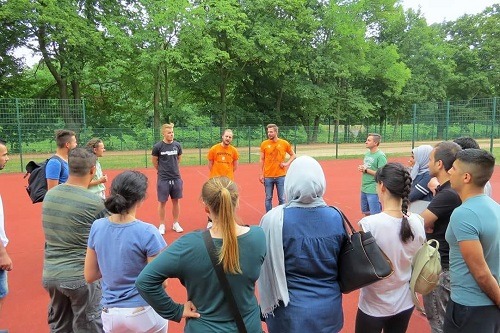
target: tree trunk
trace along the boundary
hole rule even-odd
[[[170,111],[169,92],[169,76],[168,67],[165,63],[165,67],[163,72],[164,76],[164,100],[165,118],[166,122],[169,123],[170,121]]]
[[[71,85],[73,93],[73,98],[76,100],[81,100],[81,92],[80,88],[79,81],[75,80],[72,80],[71,83]]]
[[[68,83],[67,78],[59,73],[58,69],[54,65],[47,49],[47,44],[45,38],[45,28],[42,24],[38,29],[36,33],[43,59],[52,76],[53,76],[57,84],[59,92],[59,96],[61,100],[59,104],[61,115],[65,122],[66,129],[73,130],[79,137],[80,127],[80,121],[76,121],[73,115],[72,109],[69,104]],[[59,54],[64,54],[65,50],[62,44],[59,48]],[[59,66],[62,70],[64,66],[64,61],[59,59]],[[80,94],[78,88],[78,96]]]
[[[320,122],[320,116],[318,115],[316,115],[314,119],[314,123],[313,126],[311,142],[313,143],[317,143],[318,139],[318,134]]]
[[[220,79],[221,81],[219,87],[220,96],[221,118],[221,129],[225,129],[226,127],[227,120],[226,99],[226,83],[225,72],[221,63],[220,65]]]
[[[279,89],[277,98],[276,103],[276,113],[279,114],[280,114],[282,101],[283,97],[283,87],[280,87]]]
[[[154,76],[154,84],[153,107],[153,131],[155,140],[159,138],[160,138],[160,97],[161,92],[160,87],[160,65],[158,65],[155,71]]]

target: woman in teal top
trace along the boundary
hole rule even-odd
[[[180,238],[171,245],[144,269],[137,280],[136,285],[141,295],[162,317],[179,322],[182,318],[186,318],[185,332],[229,332],[233,333],[238,331],[233,317],[206,249],[201,231],[195,231]],[[235,216],[235,209],[238,204],[238,193],[236,184],[226,177],[216,177],[208,180],[203,186],[201,198],[205,206],[205,210],[214,223],[210,231],[225,272],[248,333],[262,333],[259,308],[255,293],[255,283],[259,276],[266,250],[264,233],[260,227],[248,227],[237,224]],[[162,286],[163,281],[168,278],[178,278],[187,289],[188,303],[179,304],[166,294]]]

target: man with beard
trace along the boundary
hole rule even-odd
[[[260,182],[265,185],[265,192],[266,196],[265,203],[266,212],[272,209],[272,204],[274,185],[276,188],[279,204],[284,204],[284,182],[287,168],[296,157],[296,156],[289,142],[278,138],[278,126],[274,124],[269,124],[266,126],[267,130],[268,139],[263,141],[260,148],[261,152],[260,163],[260,168],[261,172],[259,178]],[[289,158],[287,162],[285,162],[286,154],[288,154]]]
[[[210,172],[209,178],[225,176],[234,181],[234,171],[237,171],[239,155],[237,150],[231,143],[233,139],[233,133],[231,129],[226,129],[223,134],[221,142],[211,147],[207,155],[208,165]],[[213,224],[209,216],[208,221],[207,228],[211,228]]]

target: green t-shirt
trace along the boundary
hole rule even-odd
[[[375,171],[386,164],[387,164],[387,160],[385,154],[381,150],[377,150],[375,153],[367,152],[364,157],[363,164],[369,169]],[[361,192],[372,194],[376,194],[376,183],[373,175],[365,173],[362,174],[362,179]]]
[[[96,171],[92,181],[94,181],[98,180],[103,177],[103,173],[99,160],[97,160],[96,163]],[[105,191],[106,188],[104,184],[103,183],[99,183],[99,184],[93,186],[89,186],[88,190],[89,190],[93,193],[98,193],[104,191]]]
[[[92,223],[97,219],[107,216],[108,214],[103,201],[100,197],[84,188],[67,184],[61,184],[48,191],[43,201],[42,216],[43,229],[45,236],[45,243],[43,273],[43,280],[48,281],[72,281],[84,279],[83,272],[87,246],[87,242]]]

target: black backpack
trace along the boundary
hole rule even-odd
[[[36,203],[43,202],[45,195],[47,191],[47,183],[45,169],[46,171],[46,165],[50,159],[55,158],[60,159],[58,156],[54,155],[42,162],[29,161],[26,165],[26,173],[23,178],[25,178],[29,176],[28,181],[28,185],[26,186],[26,190],[33,204]],[[63,170],[61,165],[61,174]]]

